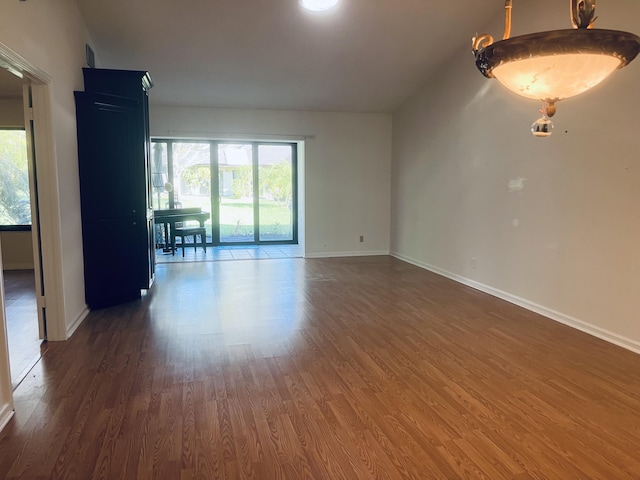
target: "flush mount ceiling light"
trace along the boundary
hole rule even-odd
[[[336,6],[339,0],[300,0],[301,5],[305,8],[312,11],[325,11],[330,9]]]
[[[584,92],[599,84],[614,71],[628,65],[640,52],[640,37],[631,33],[593,28],[595,17],[595,0],[570,0],[571,19],[574,29],[548,31],[510,38],[512,0],[505,0],[505,29],[503,40],[494,43],[493,37],[487,34],[474,37],[472,43],[476,66],[486,78],[495,78],[508,89],[526,98],[541,100],[543,116],[531,126],[533,134],[540,137],[549,136],[553,127],[549,118],[555,114],[557,102]]]

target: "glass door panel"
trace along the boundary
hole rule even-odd
[[[249,144],[218,144],[218,178],[219,200],[219,239],[221,244],[230,243],[253,243],[255,239],[254,224],[255,226],[253,151],[253,146]]]
[[[292,145],[258,145],[259,195],[258,201],[259,209],[259,238],[260,242],[269,241],[293,241],[293,172]]]
[[[199,207],[202,211],[211,213],[211,151],[209,142],[173,142],[172,147],[172,176],[173,182],[171,186],[173,195],[174,208],[190,208]],[[212,229],[211,216],[205,224],[207,231],[208,243],[211,238]]]
[[[169,192],[167,189],[169,179],[168,170],[167,142],[153,142],[151,150],[151,169],[152,205],[154,210],[165,209],[170,208],[169,199]]]
[[[152,142],[151,147],[151,160],[150,164],[151,186],[151,201],[153,210],[160,210],[170,208],[170,199],[169,184],[168,155],[168,146],[166,142]],[[156,248],[163,248],[164,253],[171,251],[169,247],[168,229],[159,223],[155,225],[154,234]]]

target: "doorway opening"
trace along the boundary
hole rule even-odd
[[[62,266],[59,260],[61,251],[60,224],[58,220],[59,204],[52,109],[51,76],[5,45],[0,42],[0,67],[21,79],[22,91],[22,121],[26,132],[32,222],[31,229],[31,239],[39,335],[40,339],[61,340],[68,338],[69,330],[65,322],[62,282]],[[13,392],[9,356],[9,340],[7,334],[4,295],[0,295],[0,428],[6,424],[13,414]],[[0,288],[4,289],[4,276],[0,267]],[[45,301],[45,284],[47,297]],[[79,317],[77,323],[84,317]]]
[[[29,137],[32,133],[32,125],[27,125],[31,120],[25,117],[23,92],[27,81],[3,69],[0,72],[0,89],[4,92],[2,100],[3,107],[0,111],[0,229],[5,301],[5,313],[12,387],[14,390],[41,356],[44,336],[44,319],[40,323],[37,291],[36,270],[35,262],[40,259],[39,250],[34,247],[33,235],[39,231],[33,227],[34,219],[37,223],[37,215],[32,207],[37,206],[33,157],[29,155],[29,146],[33,143]],[[30,93],[27,85],[26,92]]]

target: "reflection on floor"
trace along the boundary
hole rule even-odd
[[[156,263],[176,263],[200,261],[213,261],[236,260],[285,258],[303,257],[303,249],[301,245],[248,245],[208,247],[206,253],[199,245],[195,250],[192,244],[185,247],[185,257],[182,256],[182,248],[179,247],[174,256],[169,253],[163,253],[162,249],[156,250]]]
[[[39,338],[34,277],[34,270],[17,270],[15,271],[4,271],[5,302],[12,386],[14,390],[41,356],[41,342]]]

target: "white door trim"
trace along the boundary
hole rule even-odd
[[[4,292],[4,282],[2,272],[2,259],[0,254],[0,303],[2,307],[0,310],[0,429],[2,429],[10,420],[14,412],[11,377],[7,337],[6,318]]]
[[[41,236],[41,251],[44,287],[46,299],[46,319],[47,339],[51,341],[61,341],[67,339],[67,331],[65,322],[64,311],[62,264],[62,249],[60,212],[58,190],[58,176],[53,129],[50,86],[46,84],[39,84],[32,81],[32,105],[34,122],[35,142],[39,204],[39,209]]]
[[[42,233],[41,238],[40,252],[34,251],[34,255],[41,257],[46,300],[46,320],[47,336],[49,340],[67,340],[67,333],[65,327],[62,266],[62,250],[58,186],[57,163],[53,130],[51,92],[50,84],[52,79],[48,74],[5,45],[0,42],[0,67],[22,75],[29,80],[32,87],[32,112],[28,112],[28,101],[25,101],[25,118],[26,122],[33,114],[34,126],[34,145],[38,187],[40,228]],[[0,429],[8,422],[13,412],[13,401],[6,329],[5,305],[3,288],[0,289]],[[0,288],[4,284],[2,271],[0,267]]]

